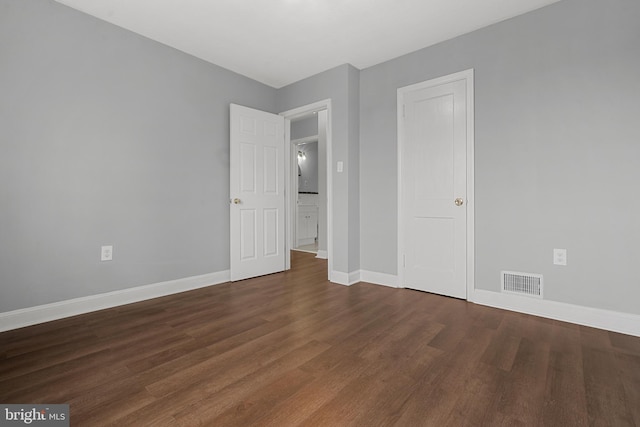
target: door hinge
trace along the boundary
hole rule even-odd
[[[403,254],[403,268],[406,268],[406,255]]]

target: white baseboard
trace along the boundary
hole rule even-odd
[[[397,276],[383,273],[379,273],[361,270],[358,270],[350,273],[336,272],[337,271],[332,272],[332,277],[331,281],[340,284],[350,286],[359,282],[364,281],[369,283],[397,288]]]
[[[475,289],[469,301],[479,304],[562,321],[640,337],[640,315],[619,312],[576,305],[509,294]]]
[[[231,273],[227,270],[219,272],[179,279],[59,302],[6,312],[0,314],[0,332],[86,313],[164,296],[228,282]],[[469,300],[474,303],[592,327],[640,337],[640,315],[593,308],[490,291],[475,289]],[[349,286],[360,281],[391,287],[398,287],[398,279],[396,275],[359,270],[351,273],[332,271],[330,280],[335,283]]]
[[[330,280],[331,282],[347,286],[350,286],[360,281],[360,271],[358,271],[347,273],[335,271],[332,271],[330,275]]]
[[[565,303],[510,294],[475,289],[469,296],[469,301],[478,304],[567,322],[640,337],[640,315],[619,312],[576,305]],[[396,288],[400,287],[398,276],[389,274],[361,270],[350,274],[334,272],[335,282],[345,285],[350,285],[359,281]]]
[[[399,288],[399,280],[397,275],[361,270],[360,273],[360,279],[361,281],[378,285],[386,286],[395,288]]]
[[[360,270],[359,270],[349,273],[348,277],[349,285],[352,285],[357,283],[360,282]]]
[[[318,250],[317,253],[316,258],[323,259],[328,259],[328,252],[325,250]]]
[[[219,272],[168,281],[79,298],[6,312],[0,314],[0,332],[10,330],[77,315],[164,296],[227,282],[230,280],[230,272],[228,270]]]
[[[331,271],[329,277],[329,281],[333,283],[341,284],[342,285],[349,286],[349,277],[348,273],[346,273],[335,271]]]

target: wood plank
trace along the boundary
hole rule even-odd
[[[583,348],[583,361],[584,383],[586,394],[589,425],[631,426],[635,425],[630,407],[637,406],[638,402],[627,402],[625,389],[616,369],[617,361],[614,353],[606,349]]]
[[[368,426],[585,425],[640,426],[640,338],[495,309],[427,293],[361,283],[346,287],[327,282],[327,262],[309,254],[293,252],[291,271],[233,283],[228,283],[7,332],[0,334],[0,401],[4,403],[70,403],[72,426],[124,425],[184,426],[203,425],[274,426],[313,425]]]

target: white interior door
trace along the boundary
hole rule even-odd
[[[285,228],[284,117],[277,115],[237,105],[231,103],[230,110],[230,274],[232,281],[283,271],[285,267]]]
[[[400,199],[400,210],[403,241],[402,278],[404,287],[465,299],[467,295],[467,108],[466,80],[462,80],[420,87],[404,92],[402,96],[403,110],[400,152],[401,178]]]

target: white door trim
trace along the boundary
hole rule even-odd
[[[310,136],[293,140],[291,140],[291,144],[294,145],[302,145],[310,143],[317,142],[319,138],[318,135],[312,135],[314,136]]]
[[[467,291],[467,300],[474,301],[475,277],[474,224],[475,207],[474,186],[474,69],[464,71],[399,88],[397,92],[397,165],[398,173],[397,177],[398,183],[397,191],[398,223],[398,249],[397,258],[398,281],[399,287],[404,287],[404,254],[405,240],[403,231],[402,192],[403,185],[402,178],[403,167],[401,154],[404,150],[405,140],[403,121],[404,113],[404,97],[407,93],[462,80],[466,81],[467,123],[467,180],[466,184],[467,190],[467,236],[466,243],[467,247],[466,264],[467,275],[466,279]]]
[[[328,279],[331,280],[331,273],[333,270],[333,236],[332,232],[333,228],[333,206],[332,177],[332,130],[331,126],[332,120],[331,99],[326,99],[317,102],[282,112],[279,114],[285,118],[285,146],[291,146],[291,135],[290,130],[291,124],[291,120],[323,109],[327,111],[326,136],[326,157],[327,201],[326,205],[327,209],[327,247],[328,269]],[[285,182],[285,194],[287,194],[285,207],[286,213],[286,228],[289,237],[285,241],[285,269],[291,269],[291,264],[290,252],[293,244],[292,236],[296,235],[293,229],[295,222],[292,218],[295,213],[295,203],[297,195],[292,193],[292,159],[291,150],[285,149],[285,176],[289,177]],[[295,179],[297,179],[297,168],[296,175]]]

